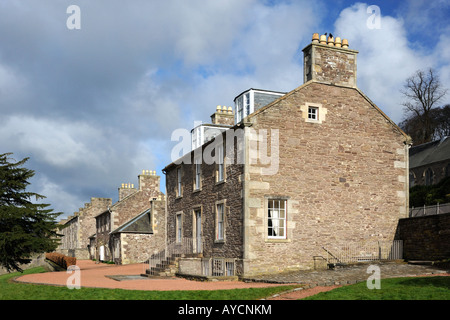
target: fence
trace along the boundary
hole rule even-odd
[[[444,204],[439,204],[431,206],[425,206],[418,208],[413,208],[415,207],[410,208],[409,217],[419,217],[424,216],[441,214],[448,213],[450,212],[450,203],[446,203]]]
[[[380,241],[367,243],[343,245],[343,246],[328,245],[327,247],[321,247],[328,253],[326,258],[327,264],[344,264],[361,262],[387,260],[393,260],[402,259],[403,255],[403,240],[395,240],[393,241]]]
[[[232,276],[236,275],[236,259],[230,258],[209,258],[205,259],[202,259],[202,276],[211,276],[215,277],[224,276]]]

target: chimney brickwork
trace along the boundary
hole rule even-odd
[[[325,83],[350,87],[356,87],[357,73],[357,55],[358,51],[354,50],[348,48],[348,40],[339,37],[333,38],[332,36],[320,35],[315,33],[310,44],[303,49],[304,55],[304,82],[312,80]]]
[[[234,114],[232,110],[232,107],[220,106],[221,105],[217,106],[216,111],[215,113],[211,115],[211,120],[212,124],[221,125],[227,125],[231,126],[234,125]]]

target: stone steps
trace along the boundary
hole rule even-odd
[[[178,271],[178,259],[181,257],[199,257],[199,255],[195,254],[182,254],[184,255],[179,254],[175,254],[163,260],[154,267],[150,268],[151,269],[146,269],[145,274],[141,274],[144,276],[172,277],[175,276]]]

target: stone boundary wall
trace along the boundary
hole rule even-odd
[[[450,258],[450,213],[436,215],[411,218],[400,219],[398,226],[396,239],[403,240],[404,260],[430,260],[432,261],[448,259]]]

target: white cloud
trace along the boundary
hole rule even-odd
[[[68,168],[80,165],[80,163],[97,167],[101,165],[96,153],[92,148],[92,143],[100,133],[97,129],[90,127],[83,123],[59,121],[55,119],[38,119],[27,117],[12,116],[8,120],[4,122],[0,129],[0,135],[11,145],[8,147],[14,147],[34,154],[50,165],[61,168]]]
[[[49,178],[42,174],[38,174],[37,177],[33,178],[31,190],[35,190],[35,192],[46,197],[46,198],[38,201],[34,201],[35,203],[46,204],[50,204],[50,205],[49,209],[52,209],[54,213],[58,212],[63,214],[58,218],[58,220],[66,217],[76,212],[78,208],[83,207],[83,203],[89,202],[89,198],[85,199],[81,197],[76,193],[64,190],[64,183],[58,183],[49,179]]]
[[[359,51],[358,58],[358,86],[389,116],[397,122],[403,118],[403,110],[401,104],[403,98],[400,92],[405,80],[417,70],[432,66],[433,60],[429,57],[412,49],[403,23],[402,19],[383,15],[381,10],[381,29],[369,29],[366,24],[367,20],[371,15],[367,13],[367,5],[359,3],[343,10],[335,23],[335,35],[349,40],[350,48]]]

